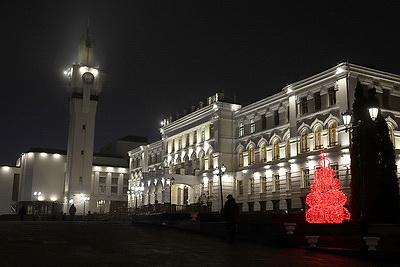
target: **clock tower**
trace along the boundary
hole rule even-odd
[[[70,112],[66,170],[64,193],[64,211],[67,212],[68,205],[75,203],[76,208],[78,209],[77,214],[81,213],[84,206],[79,204],[87,204],[89,198],[88,211],[91,207],[95,208],[94,200],[89,200],[93,193],[94,183],[92,175],[92,170],[94,146],[95,121],[98,96],[101,91],[103,74],[99,68],[94,65],[94,41],[91,36],[88,28],[82,37],[79,45],[78,56],[78,61],[70,67],[67,73],[68,79],[69,107]]]

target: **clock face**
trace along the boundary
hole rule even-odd
[[[85,72],[84,74],[83,72],[82,79],[85,84],[92,84],[95,78],[94,75],[90,72]]]

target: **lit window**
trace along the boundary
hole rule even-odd
[[[301,136],[301,152],[305,152],[309,151],[308,140],[308,131],[304,130]]]
[[[280,179],[279,174],[275,174],[274,177],[274,191],[276,192],[280,190]]]
[[[239,134],[238,132],[239,136],[240,137],[244,136],[244,124],[241,122],[239,125]]]
[[[329,146],[334,146],[338,145],[337,136],[337,131],[336,127],[337,127],[336,123],[332,123],[329,128]]]
[[[266,162],[267,160],[266,148],[266,144],[264,142],[261,147],[260,160],[262,162]]]
[[[243,195],[243,181],[241,180],[237,180],[236,184],[237,190],[238,195]]]
[[[238,163],[239,167],[243,167],[243,152],[244,151],[240,150],[238,156]]]
[[[254,119],[250,119],[250,133],[254,133],[256,129],[255,123]]]
[[[291,176],[291,172],[286,172],[286,190],[291,190],[291,183],[292,185]]]
[[[289,137],[286,142],[285,150],[286,154],[286,158],[290,158],[291,154],[290,143]]]
[[[262,188],[261,189],[263,193],[266,193],[267,191],[267,178],[265,177],[261,177],[261,184]]]
[[[253,194],[254,194],[255,190],[255,187],[254,178],[249,178],[249,180],[250,192],[248,193]]]
[[[276,160],[280,158],[280,151],[279,142],[276,140],[273,145],[273,159]]]
[[[249,152],[249,163],[250,165],[255,163],[255,154],[254,147],[250,147]]]
[[[314,135],[315,141],[315,149],[321,149],[323,147],[322,142],[322,128],[319,126],[318,126],[315,131]]]
[[[310,173],[308,168],[304,169],[302,169],[302,179],[303,181],[302,186],[305,187],[309,187],[310,185]]]

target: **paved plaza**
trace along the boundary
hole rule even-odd
[[[118,222],[60,221],[56,222],[26,221],[6,222],[2,221],[0,225],[0,266],[164,266],[397,266],[393,261],[355,256],[348,256],[304,249],[294,248],[278,248],[238,241],[231,246],[223,239],[160,226],[133,224],[129,222]]]

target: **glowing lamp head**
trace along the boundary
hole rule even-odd
[[[368,109],[369,113],[370,116],[373,121],[375,121],[378,115],[379,109],[376,107],[372,107]]]
[[[352,116],[351,115],[347,110],[346,112],[342,113],[343,121],[345,126],[348,127],[350,125]]]

